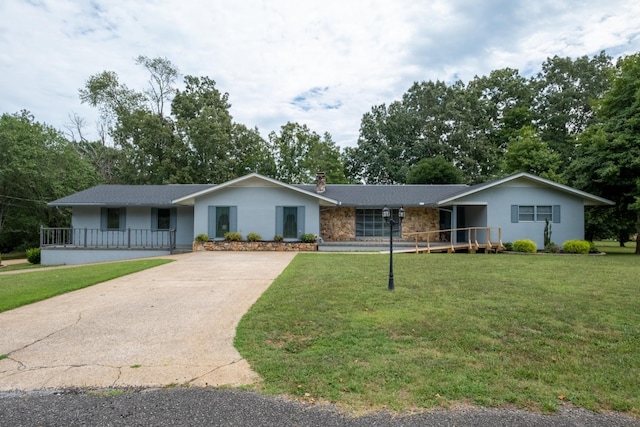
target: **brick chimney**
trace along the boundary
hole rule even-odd
[[[319,193],[324,193],[326,189],[326,180],[325,173],[323,172],[318,172],[316,178],[316,192]]]

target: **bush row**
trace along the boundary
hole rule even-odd
[[[224,241],[242,241],[243,239],[242,235],[237,232],[228,232],[224,234]],[[317,239],[315,235],[311,233],[306,233],[301,235],[300,240],[304,243],[314,243]],[[251,242],[257,242],[263,240],[260,234],[253,232],[249,232],[246,237],[246,241]],[[210,239],[207,233],[202,233],[195,236],[195,241],[201,243],[208,242]],[[283,242],[284,240],[283,235],[276,234],[273,239],[273,241],[278,242]]]
[[[560,251],[571,254],[580,254],[599,253],[599,251],[592,242],[581,240],[569,240],[564,242],[561,249],[557,244],[550,242],[544,247],[544,252],[549,253],[559,253]],[[512,242],[514,243],[508,242],[504,243],[505,248],[507,251],[511,251],[527,253],[534,253],[537,251],[537,247],[536,243],[528,239],[522,239]]]

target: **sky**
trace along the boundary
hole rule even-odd
[[[146,71],[134,61],[139,56],[168,58],[183,75],[206,76],[216,81],[217,89],[228,94],[234,121],[259,130],[264,137],[289,122],[304,124],[322,136],[326,131],[340,147],[356,146],[362,116],[375,106],[399,100],[414,82],[442,80],[448,83],[488,75],[493,69],[516,68],[525,77],[537,74],[546,58],[592,56],[603,50],[614,57],[640,52],[640,1],[634,0],[392,0],[27,0],[0,0],[0,114],[29,110],[36,119],[66,133],[73,114],[85,119],[84,134],[91,139],[97,139],[98,110],[81,103],[77,93],[91,76],[106,70],[116,72],[121,82],[141,92],[148,86]]]

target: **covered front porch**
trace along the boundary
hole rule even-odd
[[[46,265],[79,264],[113,261],[170,255],[177,250],[175,229],[163,230],[141,229],[108,230],[85,228],[47,228],[41,227],[40,234],[41,264]]]
[[[404,206],[405,216],[401,225],[395,226],[392,231],[382,217],[382,207],[348,207],[326,208],[321,211],[321,232],[318,251],[388,251],[390,235],[393,234],[394,248],[399,251],[427,252],[446,251],[450,252],[463,251],[473,252],[486,249],[492,250],[502,246],[501,229],[487,226],[487,205],[455,205],[443,207],[421,206]],[[397,224],[397,208],[392,208],[394,218]]]

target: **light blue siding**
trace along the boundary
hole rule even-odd
[[[277,206],[293,206],[298,207],[298,222],[299,234],[306,233],[319,234],[319,204],[317,199],[286,188],[280,187],[261,186],[255,187],[245,186],[247,187],[229,187],[198,198],[194,210],[194,235],[208,231],[208,206],[237,206],[237,230],[245,239],[248,233],[254,232],[260,234],[264,240],[271,240],[277,234],[283,234],[277,232]]]
[[[584,207],[582,199],[548,187],[518,180],[499,186],[493,187],[482,192],[456,201],[457,205],[462,205],[480,200],[486,203],[487,226],[502,227],[502,242],[511,242],[521,239],[529,239],[535,241],[539,249],[543,249],[545,221],[523,222],[518,221],[518,205],[537,206],[553,206],[554,223],[552,229],[552,241],[560,245],[568,239],[584,239]],[[560,222],[556,222],[556,213]]]
[[[193,211],[193,207],[179,207],[171,209],[175,209],[176,246],[186,248],[191,247],[194,238]],[[100,207],[73,207],[72,214],[72,228],[102,229]],[[134,207],[128,206],[126,209],[126,228],[137,229],[151,229],[152,219],[152,207]]]

